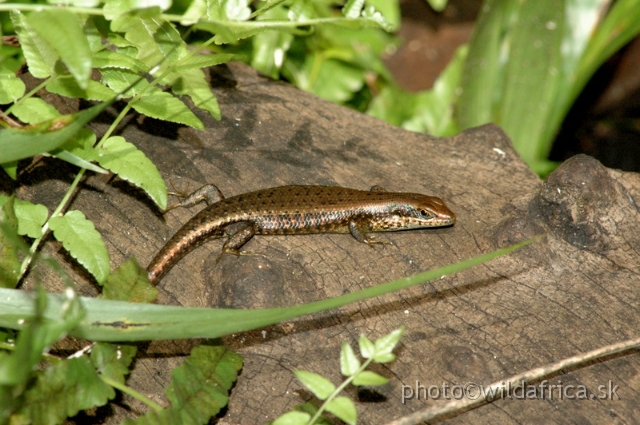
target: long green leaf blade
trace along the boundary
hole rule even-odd
[[[76,114],[59,117],[39,124],[33,128],[13,129],[14,128],[0,130],[0,165],[50,151],[60,146],[70,139],[90,121],[104,110],[112,102],[110,101],[92,107]]]
[[[77,327],[68,333],[73,336],[100,341],[135,341],[157,339],[212,338],[261,327],[297,317],[343,306],[348,304],[413,286],[478,265],[523,247],[541,238],[537,237],[506,248],[446,266],[344,295],[307,304],[283,308],[253,310],[190,308],[133,303],[87,298],[81,298],[87,314]],[[0,326],[15,329],[21,329],[24,321],[33,317],[33,308],[30,294],[17,290],[0,288]],[[43,315],[55,321],[66,298],[59,295],[47,294],[48,308]]]

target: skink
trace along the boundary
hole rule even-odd
[[[243,254],[239,249],[255,235],[273,235],[331,233],[350,233],[357,241],[371,245],[380,242],[367,236],[367,232],[375,232],[446,226],[455,224],[455,215],[440,198],[412,193],[393,193],[376,186],[367,191],[331,186],[284,186],[260,190],[224,199],[219,190],[214,186],[208,184],[178,206],[188,206],[200,200],[207,200],[209,205],[188,221],[162,248],[147,268],[150,281],[155,284],[186,254],[210,238],[220,238],[226,234],[230,237],[224,244],[218,260],[226,253],[237,255]]]

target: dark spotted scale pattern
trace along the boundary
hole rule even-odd
[[[253,235],[332,233],[350,233],[361,242],[372,243],[366,239],[366,233],[453,225],[456,217],[439,198],[413,193],[394,193],[381,190],[366,191],[330,186],[284,186],[261,190],[224,199],[205,208],[188,221],[165,245],[148,267],[149,277],[154,284],[187,253],[210,238],[222,237],[225,232],[232,233],[232,239],[225,244],[224,251],[233,253]],[[233,235],[242,233],[243,237],[236,247],[227,249],[227,244],[233,240]]]

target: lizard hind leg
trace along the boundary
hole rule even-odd
[[[216,264],[226,254],[230,254],[238,256],[243,255],[263,255],[244,251],[240,251],[240,248],[250,240],[255,234],[255,228],[250,222],[240,222],[228,226],[225,232],[229,235],[229,239],[224,244],[221,251],[216,260]]]
[[[187,195],[174,192],[170,193],[182,199],[182,201],[171,205],[165,210],[165,212],[178,207],[190,207],[200,202],[204,201],[207,205],[211,205],[224,199],[224,197],[220,190],[214,184],[207,184]]]

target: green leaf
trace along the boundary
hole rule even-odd
[[[144,9],[151,9],[154,13],[159,14],[161,10],[167,10],[171,5],[171,0],[112,0],[105,3],[103,14],[107,20],[112,20],[117,17],[132,12],[144,12]]]
[[[232,61],[242,61],[246,57],[242,55],[217,53],[219,54],[196,55],[185,61],[181,61],[173,68],[175,72],[177,72],[213,66]]]
[[[340,396],[328,402],[326,406],[326,410],[334,414],[340,419],[346,423],[350,425],[355,425],[357,421],[357,412],[354,403],[348,397]]]
[[[353,349],[349,343],[345,341],[342,345],[341,352],[340,362],[342,375],[347,376],[351,376],[356,373],[361,366],[361,364],[354,352]]]
[[[88,43],[92,52],[97,52],[103,48],[102,41],[103,37],[96,25],[100,18],[93,16],[88,18],[84,23],[84,31],[87,38]],[[87,2],[93,2],[94,0],[87,0]],[[96,67],[96,66],[92,59],[93,66]],[[95,0],[96,5],[100,2]]]
[[[203,109],[209,112],[212,117],[219,120],[221,117],[220,108],[216,98],[203,72],[199,69],[192,69],[178,73],[180,77],[172,83],[172,91],[178,95],[185,95],[189,96],[196,107]]]
[[[348,0],[342,10],[342,13],[346,18],[353,19],[360,17],[365,4],[365,0]]]
[[[24,95],[25,90],[25,86],[24,82],[8,69],[1,65],[0,66],[0,104],[6,104],[13,103]]]
[[[161,64],[168,66],[186,55],[187,51],[186,43],[182,39],[179,33],[172,24],[161,18],[157,17],[152,18],[132,17],[136,24],[127,28],[125,38],[138,48],[139,54],[137,58],[148,66],[155,67]]]
[[[93,365],[98,373],[118,382],[124,385],[125,378],[129,373],[129,367],[136,354],[137,348],[132,345],[127,345],[103,343],[97,343],[92,348],[90,358]]]
[[[102,284],[109,274],[110,268],[110,261],[108,252],[100,235],[96,230],[92,222],[86,219],[82,212],[76,210],[67,212],[64,216],[52,217],[49,223],[56,239],[62,242],[65,249],[82,265],[92,274],[98,283]]]
[[[57,9],[47,9],[29,14],[27,19],[34,30],[51,46],[55,49],[62,60],[81,88],[86,89],[90,78],[92,68],[91,59],[91,50],[78,16],[69,10],[62,8]]]
[[[302,412],[298,412],[292,411],[293,412],[288,412],[278,418],[274,421],[273,421],[272,425],[306,425],[311,418],[310,414]]]
[[[117,96],[117,93],[97,81],[89,80],[86,88],[81,88],[73,78],[62,76],[50,82],[46,87],[49,92],[72,98],[80,98],[90,100],[107,101]]]
[[[160,119],[172,122],[188,125],[197,129],[204,129],[204,126],[194,113],[180,100],[168,93],[159,91],[143,97],[137,100],[130,102],[130,106],[140,113],[148,116],[152,118]]]
[[[375,345],[366,335],[362,334],[359,339],[359,346],[360,352],[363,357],[367,359],[371,358],[375,353]]]
[[[396,329],[389,334],[381,337],[375,341],[375,349],[376,355],[383,355],[392,353],[395,348],[399,342],[406,327],[402,326],[400,328]]]
[[[283,65],[285,57],[294,39],[293,35],[289,33],[281,31],[266,31],[252,37],[253,53],[251,57],[251,66],[276,80],[279,76],[279,72]],[[286,18],[286,11],[282,10],[283,18]]]
[[[228,403],[228,394],[229,390],[237,378],[238,371],[242,368],[242,358],[234,352],[222,346],[209,346],[201,345],[192,350],[189,358],[172,372],[172,381],[165,391],[172,408],[178,411],[183,424],[205,424]]]
[[[11,161],[0,165],[5,172],[12,178],[10,179],[16,180],[17,178],[17,165],[18,167],[17,161]]]
[[[44,205],[38,204],[33,204],[30,202],[18,199],[14,199],[11,203],[15,215],[11,216],[17,220],[17,233],[21,235],[26,235],[32,238],[37,238],[42,236],[42,226],[45,222],[48,216],[48,210]],[[6,205],[12,198],[5,195],[0,195],[0,205]]]
[[[368,0],[367,3],[372,6],[378,11],[379,11],[388,23],[395,28],[399,27],[401,15],[400,12],[400,7],[399,2],[395,1],[381,0]]]
[[[448,0],[427,0],[427,1],[433,10],[437,12],[441,12],[445,9],[448,2]]]
[[[19,37],[21,46],[31,74],[36,78],[45,79],[55,74],[55,66],[59,56],[55,49],[50,46],[28,22],[26,16],[19,11],[11,11],[11,20],[14,26],[16,33]]]
[[[83,128],[70,140],[61,146],[59,150],[65,150],[87,161],[95,161],[97,158],[97,152],[93,147],[96,141],[96,136],[94,132],[87,128]]]
[[[115,270],[108,278],[104,284],[102,296],[107,299],[124,301],[141,302],[149,303],[154,301],[158,294],[158,290],[149,282],[146,270],[139,266],[135,258],[131,258]]]
[[[86,309],[86,316],[75,328],[69,331],[70,336],[99,341],[135,341],[161,339],[213,338],[262,327],[301,316],[344,306],[348,304],[413,286],[481,264],[540,240],[543,236],[537,236],[515,245],[439,268],[339,296],[310,303],[282,308],[252,310],[191,308],[150,304],[134,304],[125,302],[91,298],[79,298]],[[25,291],[0,288],[0,327],[15,329],[23,329],[25,321],[31,320],[34,315],[31,298]],[[68,302],[64,296],[49,293],[46,298],[50,307],[44,312],[45,318],[54,322],[59,320],[59,312]]]
[[[144,78],[140,78],[136,73],[125,69],[106,68],[101,70],[102,78],[102,82],[114,91],[121,94],[122,97],[132,97],[144,91],[149,87],[149,83]]]
[[[18,337],[13,354],[0,363],[0,385],[19,385],[29,379],[35,367],[40,361],[43,354],[47,348],[79,323],[85,312],[80,303],[76,293],[69,287],[64,293],[64,304],[51,320],[45,320],[44,316],[47,306],[47,295],[42,287],[38,285],[37,292],[28,294],[27,298],[34,311],[34,316],[24,323],[24,327]],[[25,389],[22,385],[14,394],[19,394]],[[41,379],[43,374],[38,375]]]
[[[114,136],[106,140],[98,151],[97,162],[105,168],[117,174],[119,177],[128,181],[144,190],[154,201],[161,209],[166,208],[167,196],[166,187],[161,175],[154,164],[139,150],[132,144],[128,142],[121,136]]]
[[[302,384],[306,387],[318,398],[321,400],[326,400],[336,389],[335,385],[333,384],[327,379],[318,374],[302,370],[294,371],[295,376],[302,382]]]
[[[27,124],[35,124],[54,119],[61,115],[56,108],[43,100],[39,98],[32,97],[23,100],[22,102],[15,104],[11,111],[18,119]]]
[[[352,382],[355,386],[377,386],[384,385],[390,381],[386,378],[374,372],[370,371],[363,371],[357,375]]]
[[[183,15],[180,24],[184,26],[188,26],[192,25],[196,23],[202,18],[203,18],[207,10],[207,0],[194,0],[190,2],[189,6]]]
[[[316,81],[309,81],[312,85],[308,87],[313,93],[322,98],[337,103],[343,102],[351,98],[355,92],[359,91],[363,87],[364,83],[365,71],[342,61],[331,59],[322,61],[317,77]],[[306,66],[313,66],[311,61],[320,60],[319,58],[310,57]],[[338,74],[341,78],[335,78]]]
[[[52,152],[52,155],[73,165],[93,171],[98,173],[107,174],[108,172],[102,168],[97,166],[74,154],[68,151],[64,150],[56,150]]]
[[[19,129],[8,129],[0,130],[0,164],[14,161],[50,151],[58,147],[69,140],[91,120],[110,104],[106,102],[92,107],[88,109],[72,115],[66,115],[41,123],[36,126]]]
[[[18,221],[14,209],[15,197],[7,197],[7,199],[0,198],[0,287],[13,288],[17,286],[20,267],[18,253],[20,241],[18,239],[17,233]]]
[[[28,236],[32,238],[38,238],[42,236],[42,227],[49,215],[46,207],[41,204],[33,204],[27,201],[16,199],[15,202],[15,213],[18,220],[18,234]]]
[[[126,69],[137,73],[149,71],[149,67],[143,62],[135,58],[125,54],[108,50],[102,50],[97,52],[93,56],[93,63],[96,68],[115,68]]]
[[[52,425],[60,423],[68,417],[74,416],[79,412],[93,407],[105,405],[107,401],[115,396],[115,391],[100,379],[87,356],[82,356],[77,358],[66,359],[49,367],[39,374],[35,385],[29,389],[26,395],[27,413],[34,425]]]

